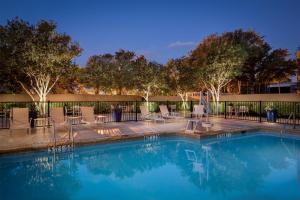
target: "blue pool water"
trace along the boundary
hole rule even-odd
[[[300,199],[300,141],[296,138],[282,138],[269,134],[248,134],[227,138],[204,139],[200,140],[175,136],[161,137],[155,141],[146,141],[142,140],[122,142],[81,147],[76,148],[73,152],[66,152],[55,155],[47,152],[25,153],[0,157],[0,200],[26,199],[61,199],[65,200],[72,199],[128,199],[151,200],[170,199],[174,200],[181,199],[231,199],[235,200],[240,199],[246,200],[261,199]]]

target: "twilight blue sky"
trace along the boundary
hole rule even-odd
[[[75,61],[83,66],[86,62],[88,57],[95,54],[112,53],[121,48],[134,51],[139,54],[143,54],[151,60],[164,63],[169,59],[183,56],[189,52],[206,36],[213,33],[220,33],[240,28],[247,29],[253,29],[265,37],[273,48],[288,48],[293,55],[300,44],[300,0],[200,0],[196,1],[188,0],[151,0],[102,0],[11,0],[0,0],[0,25],[5,24],[7,20],[18,16],[27,21],[34,23],[41,19],[54,20],[58,25],[59,31],[67,33],[80,44],[84,51],[80,57]]]

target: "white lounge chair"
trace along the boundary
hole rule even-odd
[[[233,106],[227,106],[226,109],[226,113],[228,116],[232,116],[233,114],[234,112],[235,114],[235,110]]]
[[[243,117],[247,115],[249,116],[249,107],[247,106],[240,106],[239,109],[238,113]]]
[[[205,114],[204,109],[204,105],[194,105],[193,111],[192,115],[196,116],[196,118],[199,118],[199,116],[201,121],[204,114]]]
[[[166,105],[161,105],[159,106],[162,117],[168,119],[176,119],[181,118],[183,117],[179,117],[178,114],[170,113]]]
[[[155,122],[160,121],[165,122],[164,118],[163,118],[159,115],[151,113],[150,113],[146,107],[147,106],[140,106],[141,115],[141,119],[144,120],[150,120]]]
[[[31,119],[29,119],[29,109],[27,108],[12,108],[11,112],[10,121],[10,132],[12,132],[12,130],[19,129],[27,129],[27,133],[31,133],[31,129],[30,125],[31,123]]]

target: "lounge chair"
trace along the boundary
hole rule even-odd
[[[240,106],[239,109],[238,113],[243,117],[245,117],[247,114],[249,117],[249,107],[247,106]]]
[[[53,123],[55,128],[60,127],[67,127],[67,123],[66,119],[64,115],[64,111],[63,107],[56,107],[54,108],[50,108],[50,119],[52,123]]]
[[[204,105],[194,105],[193,111],[192,115],[196,116],[196,118],[199,118],[199,116],[201,121],[204,114],[205,114],[204,111]]]
[[[29,109],[27,108],[12,108],[10,119],[10,132],[11,134],[12,130],[19,129],[27,129],[27,133],[31,134],[31,129],[30,125],[31,123],[31,119],[29,119]]]
[[[147,106],[140,106],[141,115],[141,119],[144,120],[150,120],[155,122],[160,121],[165,122],[164,118],[162,118],[162,116],[156,114],[150,113],[146,107]]]
[[[227,106],[226,109],[226,113],[228,116],[232,116],[235,112],[235,110],[233,106]]]
[[[159,106],[162,117],[168,119],[175,119],[182,118],[177,115],[179,114],[174,113],[170,113],[166,105],[161,105]]]
[[[64,109],[65,107],[65,115],[67,116],[71,116],[69,115],[74,116],[79,116],[80,114],[80,106],[76,105],[74,106],[69,107],[65,106]]]
[[[101,119],[105,119],[107,117],[103,115],[95,115],[94,112],[94,107],[80,107],[80,110],[82,118],[82,122],[88,124],[97,124],[99,123]]]

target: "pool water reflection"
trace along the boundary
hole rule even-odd
[[[300,139],[282,138],[267,134],[250,134],[228,138],[196,140],[177,136],[162,137],[154,141],[131,141],[81,147],[76,148],[73,152],[68,152],[56,154],[46,152],[26,153],[0,157],[0,200],[13,199],[131,199],[190,199],[300,199]]]

